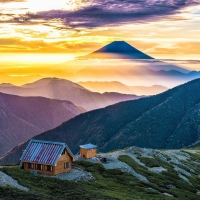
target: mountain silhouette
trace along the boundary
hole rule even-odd
[[[78,82],[78,84],[94,92],[98,92],[102,93],[109,92],[115,92],[128,94],[143,95],[153,95],[166,91],[168,88],[164,86],[160,85],[144,86],[129,86],[117,81],[112,81],[108,82],[106,81],[102,82],[94,81],[88,81],[86,82]]]
[[[92,53],[85,56],[79,57],[81,59],[155,59],[145,54],[132,46],[124,41],[115,41],[111,43],[96,51]]]

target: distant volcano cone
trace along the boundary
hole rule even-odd
[[[133,47],[129,44],[123,41],[115,41],[98,50],[90,54],[85,56],[79,57],[81,59],[155,59],[145,54],[137,49]]]

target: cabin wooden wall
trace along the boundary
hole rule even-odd
[[[31,163],[33,164],[33,168],[32,169],[28,168],[28,163],[26,162],[22,163],[24,164],[24,170],[26,171],[30,171],[28,172],[35,170],[33,171],[37,171],[38,174],[43,174],[52,175],[56,175],[55,172],[55,166],[52,166],[53,171],[46,171],[44,168],[45,165],[42,165],[42,170],[38,170],[36,169],[37,163]]]
[[[88,159],[96,156],[96,149],[92,149],[86,150],[88,149],[81,148],[80,151],[81,155],[85,158]]]
[[[61,156],[58,160],[57,164],[55,168],[55,174],[58,174],[69,171],[72,169],[72,164],[73,158],[67,153],[62,155]],[[67,162],[70,162],[70,167],[68,168],[64,168],[64,164]]]
[[[55,175],[69,171],[72,169],[72,163],[73,159],[67,151],[65,154],[61,155],[57,162],[56,166],[52,166],[53,171],[46,171],[44,167],[46,165],[42,165],[42,170],[37,170],[36,167],[37,163],[32,163],[33,165],[33,169],[28,168],[28,162],[24,162],[23,165],[24,163],[24,170],[26,171],[30,171],[28,172],[35,170],[33,171],[37,171],[38,174],[40,174]],[[70,162],[70,167],[68,168],[64,168],[64,164],[67,162]]]

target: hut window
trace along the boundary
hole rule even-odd
[[[65,164],[64,162],[64,166],[65,170],[66,168],[70,168],[71,167],[71,163],[70,162],[66,162]]]
[[[46,167],[45,165],[45,170],[48,171],[53,171],[53,167],[49,165],[47,165]]]
[[[42,165],[41,164],[37,164],[36,166],[37,168],[35,169],[39,170],[42,170]]]
[[[33,164],[32,163],[28,163],[28,167],[29,169],[33,169]]]

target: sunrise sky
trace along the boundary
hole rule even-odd
[[[67,59],[73,58],[75,56],[89,53],[114,40],[125,40],[135,47],[157,58],[186,59],[198,59],[200,52],[200,4],[198,0],[131,0],[43,0],[0,0],[0,53],[47,53],[68,54]],[[61,61],[65,58],[60,56]]]
[[[159,59],[171,59],[198,60],[200,53],[200,0],[104,0],[0,0],[0,60],[1,64],[0,77],[7,75],[12,76],[27,76],[25,72],[20,73],[13,72],[9,74],[8,69],[12,68],[21,69],[19,68],[27,69],[32,64],[38,65],[51,64],[57,64],[65,62],[78,56],[90,53],[115,40],[123,40],[129,43],[136,48],[153,57]],[[9,79],[4,77],[1,82]],[[199,68],[200,66],[195,66],[194,69]]]

